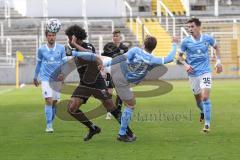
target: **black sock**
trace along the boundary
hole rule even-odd
[[[121,111],[123,101],[122,103],[122,101],[118,95],[117,96],[115,104],[117,107],[117,109]]]
[[[111,112],[111,113],[114,117],[119,123],[120,125],[121,123],[121,116],[122,114],[120,110],[116,109],[112,111]],[[129,127],[128,125],[126,132],[127,135],[132,136],[133,136],[133,133]]]
[[[87,127],[92,130],[96,129],[95,128],[94,124],[91,122],[81,110],[78,110],[74,113],[73,113],[69,111],[70,114],[76,119]]]

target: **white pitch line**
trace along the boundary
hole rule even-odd
[[[11,91],[15,89],[12,88],[8,89],[0,90],[0,94],[6,93]]]

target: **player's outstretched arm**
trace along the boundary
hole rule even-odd
[[[177,48],[177,44],[175,43],[172,44],[172,49],[167,56],[163,58],[163,64],[165,64],[169,63],[173,61],[176,55]]]
[[[125,53],[124,55],[120,55],[116,57],[111,60],[104,62],[103,66],[106,67],[108,67],[114,65],[123,61],[126,61],[127,59],[127,54]]]
[[[67,56],[62,59],[64,63],[65,63],[75,57],[78,57],[88,61],[101,61],[101,58],[97,55],[91,52],[84,52],[72,51],[72,56]]]
[[[91,52],[82,52],[72,51],[73,58],[74,57],[78,57],[83,59],[89,61],[97,62],[97,64],[99,67],[99,69],[102,69],[103,63],[101,57]]]
[[[75,57],[78,57],[88,61],[96,61],[97,57],[97,55],[91,52],[84,52],[72,51],[72,55]]]
[[[158,65],[165,64],[169,63],[173,61],[175,57],[177,48],[177,44],[175,43],[172,44],[172,49],[166,57],[160,57],[162,58],[156,57],[154,57],[152,58],[150,63],[153,65]]]
[[[173,45],[172,43],[172,49],[167,56],[168,57],[164,57],[164,61],[163,64],[165,64],[169,63],[173,61],[176,55],[177,49],[177,45],[179,42],[179,41],[178,37],[173,37],[172,41]]]
[[[120,63],[127,60],[130,60],[134,57],[135,53],[139,52],[139,50],[142,50],[138,47],[134,47],[132,48],[125,53],[121,55],[119,55],[115,57],[111,60],[109,61],[105,61],[104,63],[104,67],[108,67],[114,65],[118,63]]]
[[[173,37],[172,42],[173,42],[172,47],[172,49],[166,57],[159,57],[161,58],[157,57],[153,57],[150,62],[150,64],[154,65],[158,65],[165,64],[169,63],[173,61],[176,55],[177,47],[178,39],[177,37]]]

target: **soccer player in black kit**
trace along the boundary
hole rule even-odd
[[[121,42],[121,34],[120,30],[116,30],[111,34],[113,35],[112,40],[112,42],[107,43],[104,47],[103,51],[102,56],[106,56],[108,57],[115,58],[115,57],[123,54],[127,52],[128,51],[128,47]],[[107,73],[106,76],[106,83],[108,90],[109,94],[111,94],[111,96],[113,91],[114,85],[112,79],[109,73]],[[122,103],[122,101],[118,95],[117,95],[115,104],[120,111],[121,111],[123,101]],[[111,119],[111,113],[108,112],[106,118],[107,119]]]
[[[75,57],[74,60],[79,74],[80,80],[79,86],[75,89],[73,93],[70,101],[68,105],[68,112],[76,119],[90,129],[89,130],[88,134],[85,136],[84,141],[88,141],[96,134],[100,133],[101,131],[100,127],[97,126],[92,123],[80,109],[81,105],[86,103],[89,97],[93,96],[101,101],[104,106],[107,110],[109,112],[114,116],[119,123],[121,122],[121,112],[115,107],[110,94],[108,93],[105,81],[100,72],[98,67],[103,62],[99,59],[97,62],[93,61],[89,61],[82,59],[78,57]],[[84,29],[77,25],[72,25],[66,29],[65,33],[68,38],[68,44],[66,47],[66,55],[71,56],[73,50],[80,51],[85,52],[83,51],[91,52],[95,53],[95,49],[93,45],[89,43],[84,42],[87,36],[87,34]],[[127,133],[128,137],[127,137],[129,141],[134,141],[136,138],[128,126]],[[86,74],[90,68],[91,72],[91,76]],[[93,74],[96,77],[91,77]]]

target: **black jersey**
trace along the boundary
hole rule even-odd
[[[113,42],[110,42],[105,45],[103,50],[105,51],[101,54],[104,56],[110,57],[113,58],[119,55],[121,55],[127,52],[128,51],[128,47],[126,46],[122,43],[121,42],[118,48]]]
[[[104,78],[103,78],[98,69],[97,63],[95,62],[91,62],[83,59],[79,57],[75,57],[74,60],[76,65],[80,80],[80,85],[82,85],[93,88],[101,89],[105,89],[106,87]],[[83,42],[81,45],[84,48],[90,50],[94,53],[95,53],[95,49],[93,45],[92,44]],[[71,55],[66,54],[69,56]]]

